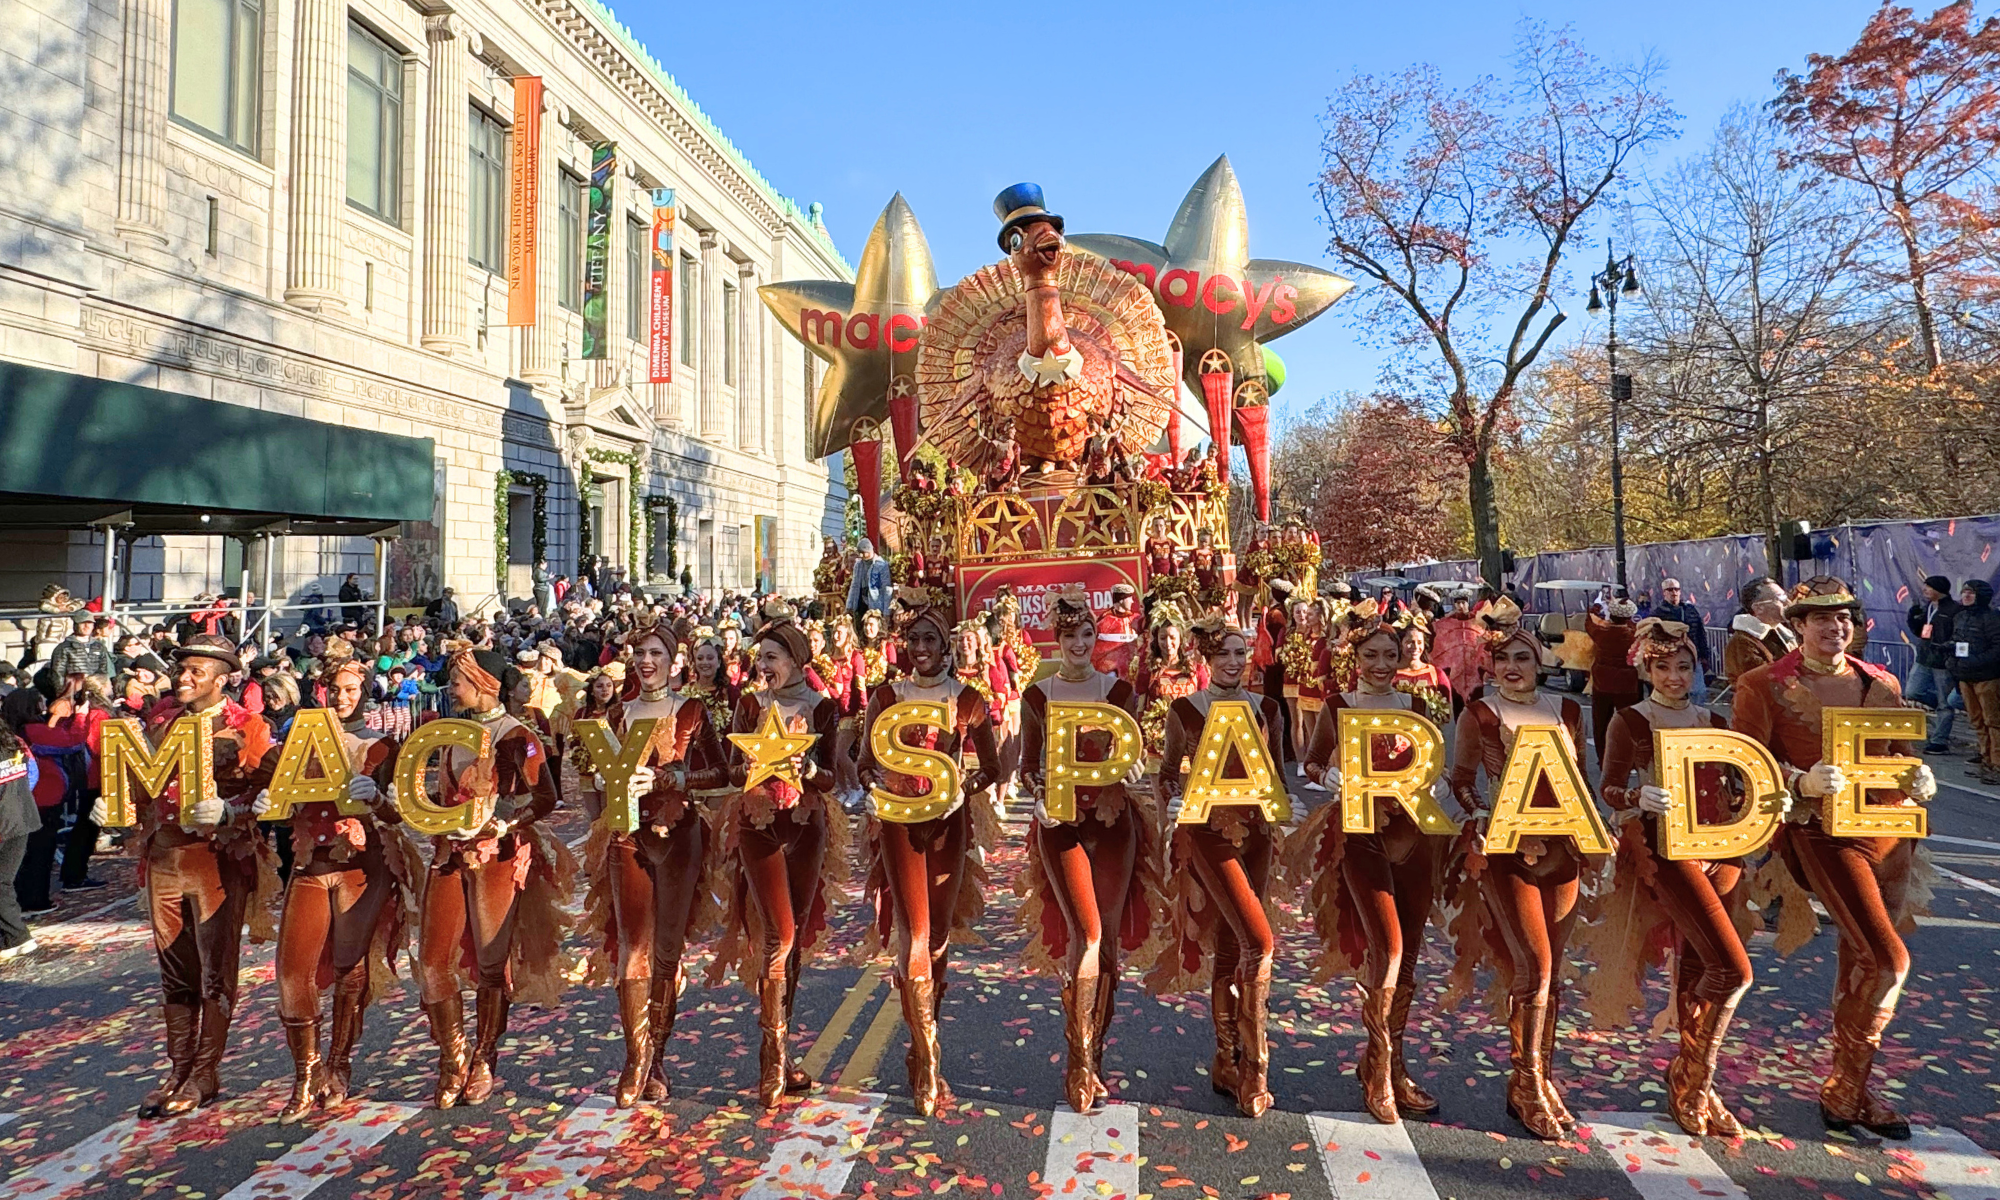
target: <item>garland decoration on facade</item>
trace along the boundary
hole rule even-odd
[[[531,535],[532,561],[541,561],[546,558],[548,477],[538,473],[503,469],[495,473],[495,527],[496,583],[503,597],[506,589],[509,560],[508,531],[511,487],[518,484],[532,488],[533,498]]]
[[[588,446],[583,453],[586,461],[596,463],[616,463],[626,466],[628,475],[627,498],[628,517],[627,560],[628,577],[635,582],[641,581],[642,543],[646,527],[644,506],[640,491],[642,467],[639,455],[633,452]],[[588,559],[590,553],[588,520],[580,521],[580,557]]]
[[[657,513],[665,512],[666,557],[661,573],[670,580],[676,576],[678,568],[679,506],[677,500],[669,495],[654,493],[644,497],[645,527],[645,545],[650,549],[656,542]]]

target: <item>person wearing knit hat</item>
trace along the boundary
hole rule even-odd
[[[1081,588],[1056,597],[1049,617],[1060,657],[1055,673],[1028,686],[1022,698],[1022,775],[1036,806],[1023,882],[1026,897],[1017,914],[1029,937],[1023,960],[1029,969],[1061,980],[1067,1049],[1063,1092],[1075,1112],[1087,1113],[1109,1097],[1102,1070],[1104,1042],[1113,1015],[1121,965],[1144,970],[1148,961],[1122,961],[1128,951],[1151,946],[1150,932],[1162,909],[1158,812],[1135,773],[1106,785],[1076,787],[1074,815],[1058,821],[1046,808],[1047,709],[1050,703],[1084,702],[1112,705],[1138,718],[1138,695],[1129,682],[1094,669],[1098,619]],[[1076,735],[1076,757],[1082,761],[1105,759],[1112,745],[1109,731],[1087,728]]]
[[[340,742],[352,773],[346,798],[364,810],[350,813],[330,801],[295,805],[287,818],[293,866],[286,888],[275,963],[279,1013],[295,1065],[293,1092],[278,1117],[281,1124],[301,1121],[315,1108],[332,1109],[344,1103],[351,1085],[352,1058],[370,999],[371,970],[378,964],[391,969],[407,945],[424,870],[420,849],[394,803],[393,779],[397,739],[369,725],[366,704],[372,672],[367,662],[349,657],[329,662],[320,675],[328,709],[340,726]],[[330,1041],[325,1059],[320,1058],[321,964],[330,965],[333,984]]]
[[[733,965],[744,985],[758,997],[761,1040],[758,1092],[763,1107],[775,1108],[786,1095],[808,1092],[816,1082],[790,1057],[788,1041],[801,969],[827,935],[825,908],[830,890],[837,890],[847,875],[848,821],[834,794],[833,758],[840,708],[805,682],[811,652],[805,633],[788,614],[777,615],[759,629],[753,641],[764,686],[738,698],[730,734],[754,736],[771,721],[793,736],[810,736],[811,744],[792,759],[791,779],[769,776],[748,785],[751,760],[742,744],[731,744],[730,783],[743,790],[730,801],[720,820],[724,878],[722,893],[729,907],[709,977],[717,983]]]
[[[1752,982],[1752,965],[1734,919],[1744,911],[1747,876],[1743,860],[1671,860],[1660,852],[1660,825],[1670,802],[1654,760],[1655,731],[1670,729],[1724,729],[1727,722],[1691,700],[1699,664],[1688,626],[1654,617],[1638,624],[1630,654],[1652,690],[1646,698],[1620,710],[1610,724],[1602,758],[1602,796],[1609,809],[1638,817],[1623,823],[1615,887],[1628,893],[1642,889],[1657,907],[1658,920],[1602,940],[1597,973],[1608,988],[1627,982],[1636,990],[1643,986],[1649,947],[1669,938],[1676,947],[1672,984],[1681,1046],[1665,1077],[1669,1113],[1690,1136],[1742,1137],[1745,1130],[1714,1087],[1716,1062],[1733,1012]],[[1706,826],[1733,821],[1738,798],[1722,768],[1707,764],[1696,769],[1695,815]],[[1617,911],[1646,912],[1636,896],[1627,896]],[[1593,1003],[1598,1018],[1608,1016]]]
[[[870,695],[861,727],[859,773],[863,784],[902,799],[885,808],[876,805],[872,791],[866,858],[869,866],[863,897],[875,904],[874,938],[892,937],[896,984],[911,1042],[905,1065],[917,1114],[930,1117],[952,1099],[941,1073],[938,1031],[949,945],[954,936],[969,941],[972,914],[983,910],[983,896],[974,904],[960,900],[965,887],[981,891],[986,876],[976,855],[997,840],[999,829],[988,807],[967,802],[992,784],[999,773],[998,751],[988,696],[953,673],[947,616],[937,603],[898,603],[898,627],[910,673],[880,685]],[[949,725],[906,727],[897,734],[900,744],[932,750],[959,763],[970,748],[978,765],[963,776],[955,795],[932,798],[930,780],[895,771],[876,756],[875,724],[889,708],[903,702],[935,703],[949,716]],[[902,803],[936,800],[944,806],[913,821],[901,813]]]
[[[642,721],[653,721],[652,748],[627,785],[637,810],[633,829],[626,831],[596,820],[586,845],[584,862],[590,882],[580,931],[594,961],[588,974],[613,978],[627,1053],[613,1096],[618,1107],[665,1100],[672,1091],[663,1066],[686,976],[683,960],[689,940],[715,917],[705,886],[714,841],[697,796],[722,786],[728,774],[721,743],[703,704],[672,691],[669,678],[680,648],[673,630],[650,612],[641,612],[622,642],[630,661],[620,696],[595,713],[623,743]],[[601,766],[584,776],[601,796],[606,787]]]
[[[1796,586],[1784,613],[1801,635],[1799,647],[1770,664],[1752,669],[1735,683],[1732,728],[1768,747],[1784,771],[1794,807],[1774,839],[1772,861],[1786,863],[1784,905],[1788,912],[1809,902],[1792,880],[1810,890],[1833,920],[1839,936],[1832,1012],[1833,1064],[1819,1095],[1822,1122],[1837,1131],[1859,1126],[1886,1138],[1908,1139],[1910,1124],[1869,1087],[1874,1061],[1910,971],[1910,955],[1897,929],[1915,914],[1911,901],[1918,846],[1915,838],[1834,837],[1824,824],[1823,803],[1848,785],[1841,767],[1823,760],[1822,710],[1831,707],[1903,708],[1900,687],[1892,674],[1847,652],[1861,606],[1843,579],[1818,575]],[[1873,805],[1930,801],[1938,786],[1929,766],[1920,764],[1909,771],[1902,789],[1870,789]],[[1888,753],[1907,756],[1915,747],[1890,742]],[[1781,955],[1797,948],[1781,942]]]
[[[1915,661],[1904,685],[1905,698],[1930,708],[1934,714],[1924,751],[1928,753],[1947,753],[1955,715],[1951,701],[1957,688],[1952,672],[1955,649],[1951,623],[1963,606],[1954,598],[1951,580],[1943,575],[1927,576],[1906,615],[1908,630],[1916,648]]]
[[[1504,1016],[1510,1037],[1510,1077],[1506,1091],[1509,1112],[1543,1140],[1563,1139],[1576,1124],[1554,1079],[1554,1053],[1560,997],[1559,978],[1569,938],[1577,917],[1584,858],[1573,838],[1523,837],[1518,853],[1484,856],[1482,868],[1468,872],[1457,887],[1477,887],[1486,903],[1463,891],[1447,899],[1447,907],[1472,912],[1482,928],[1460,940],[1459,971],[1476,970],[1482,959],[1508,963],[1511,975]],[[1488,668],[1495,687],[1466,705],[1456,724],[1449,786],[1459,805],[1475,822],[1476,837],[1483,840],[1489,791],[1499,786],[1518,730],[1525,726],[1559,725],[1567,733],[1573,752],[1582,754],[1581,708],[1574,700],[1540,694],[1541,644],[1516,622],[1491,634]],[[1557,803],[1550,783],[1543,778],[1529,804],[1551,807]]]
[[[262,794],[277,760],[268,722],[229,698],[224,687],[242,662],[228,637],[197,635],[174,653],[173,695],[155,705],[144,718],[145,737],[156,748],[182,716],[195,716],[214,727],[213,794],[199,796],[184,815],[181,790],[192,782],[176,778],[155,794],[130,781],[145,888],[144,895],[160,974],[170,1073],[140,1104],[142,1118],[181,1115],[212,1102],[221,1092],[219,1072],[238,995],[238,966],[244,920],[249,916],[257,941],[268,937],[269,914],[252,901],[277,891],[275,855],[256,829],[255,819],[269,806]],[[109,815],[101,797],[89,815],[100,826]]]
[[[552,1003],[560,990],[555,933],[562,928],[574,863],[543,822],[558,804],[558,769],[541,737],[509,713],[502,702],[503,679],[515,671],[504,655],[491,649],[458,650],[447,661],[448,689],[456,714],[490,729],[493,755],[485,760],[457,746],[439,752],[433,804],[448,807],[474,803],[486,817],[473,828],[432,838],[432,859],[422,897],[417,956],[424,1007],[441,1057],[434,1104],[441,1109],[484,1102],[495,1089],[498,1052],[514,995],[525,993],[533,1003]],[[460,987],[460,945],[470,940],[476,1001],[475,1036],[468,1052]]]

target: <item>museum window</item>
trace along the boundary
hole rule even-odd
[[[628,217],[625,257],[629,340],[645,345],[648,340],[647,315],[649,295],[648,267],[650,232],[648,225],[639,219]]]
[[[358,24],[348,25],[348,77],[346,196],[348,204],[393,224],[401,222],[400,202],[403,62],[399,54]]]
[[[726,283],[722,290],[722,377],[724,385],[735,386],[737,382],[737,358],[739,339],[737,325],[739,317],[738,287]]]
[[[580,312],[584,239],[583,216],[586,183],[565,169],[559,173],[558,198],[559,253],[558,264],[559,283],[558,292],[559,304],[568,311]]]
[[[680,358],[682,364],[691,368],[697,365],[696,342],[698,324],[698,297],[699,281],[697,260],[691,255],[681,255],[680,260],[678,307]]]
[[[170,112],[177,121],[209,137],[251,155],[256,155],[261,77],[261,40],[262,6],[259,0],[175,0],[173,8],[173,38]]]
[[[507,127],[482,109],[474,106],[470,108],[468,212],[468,257],[472,264],[496,274],[505,270],[507,195],[506,190],[507,146]]]

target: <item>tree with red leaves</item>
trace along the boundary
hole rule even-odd
[[[2000,224],[1995,204],[1995,168],[2000,165],[2000,15],[1975,23],[1973,0],[1957,0],[1919,21],[1911,9],[1884,4],[1869,21],[1857,43],[1840,56],[1809,55],[1804,76],[1781,71],[1774,113],[1799,143],[1798,157],[1870,194],[1903,254],[1897,275],[1912,293],[1924,366],[1935,372],[1943,360],[1934,314],[1933,284],[1963,265]]]
[[[1406,399],[1382,395],[1349,408],[1336,420],[1332,471],[1317,492],[1315,519],[1327,564],[1322,571],[1374,569],[1442,556],[1454,549],[1446,498],[1461,486],[1464,465],[1444,432]]]
[[[1559,307],[1557,270],[1564,253],[1595,206],[1616,196],[1629,158],[1674,135],[1678,117],[1655,85],[1659,67],[1653,62],[1607,67],[1566,34],[1526,21],[1518,44],[1512,88],[1483,80],[1466,89],[1451,89],[1426,65],[1388,79],[1356,74],[1336,90],[1323,117],[1322,170],[1318,185],[1332,256],[1374,286],[1361,297],[1371,323],[1410,351],[1414,369],[1440,377],[1442,417],[1466,474],[1475,550],[1487,581],[1500,582],[1499,520],[1491,456],[1521,382],[1566,317]]]

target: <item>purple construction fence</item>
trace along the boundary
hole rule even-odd
[[[1905,614],[1921,581],[1932,574],[1950,577],[1955,589],[1969,579],[1981,578],[2000,586],[2000,563],[1994,551],[2000,540],[2000,513],[1932,520],[1858,523],[1811,533],[1813,561],[1786,563],[1785,584],[1813,574],[1836,574],[1848,580],[1864,603],[1870,634],[1869,657],[1903,675],[1914,660]],[[1696,540],[1627,546],[1628,582],[1634,593],[1644,591],[1657,600],[1659,580],[1672,576],[1682,581],[1685,598],[1698,606],[1711,630],[1724,629],[1739,609],[1737,589],[1742,582],[1766,572],[1764,541],[1756,535],[1734,535]],[[1529,611],[1573,610],[1589,596],[1535,590],[1535,583],[1560,579],[1614,580],[1613,550],[1606,546],[1519,557],[1511,582],[1520,590]],[[1419,582],[1443,581],[1480,582],[1476,561],[1465,560],[1409,565],[1392,571]],[[1382,573],[1361,572],[1351,577],[1357,585]]]

